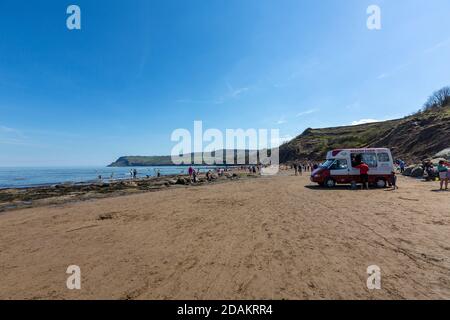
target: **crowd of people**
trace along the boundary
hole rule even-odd
[[[440,190],[448,190],[448,186],[450,181],[450,162],[442,160],[435,166],[430,160],[424,160],[422,164],[425,179],[433,181],[438,179],[440,183]],[[228,167],[216,167],[205,172],[206,181],[212,181],[222,176],[227,172],[231,170],[243,171],[252,174],[261,174],[262,169],[262,165],[252,165],[248,166],[242,166],[230,168]],[[293,169],[296,176],[301,176],[305,173],[310,173],[319,168],[320,164],[319,163],[309,162],[295,162],[284,169]],[[370,167],[362,161],[360,161],[354,167],[359,170],[361,186],[362,189],[369,189],[369,177]],[[398,189],[396,172],[405,173],[406,162],[399,159],[395,161],[396,168],[391,175],[391,180],[387,182],[390,187]],[[191,166],[187,169],[190,181],[197,184],[200,174],[200,169]],[[130,179],[137,179],[138,171],[135,169],[130,169]],[[155,169],[155,177],[161,177],[161,173],[159,169]],[[103,176],[99,175],[97,179],[101,180]],[[112,173],[110,179],[113,179],[114,173]],[[146,178],[151,178],[148,174]]]
[[[319,167],[319,164],[318,163],[308,162],[298,163],[300,162],[295,162],[291,165],[291,169],[295,169],[294,170],[296,176],[301,175],[299,176],[303,175],[303,172],[311,172],[315,170]]]

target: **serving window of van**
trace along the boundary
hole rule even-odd
[[[378,153],[377,155],[378,157],[378,161],[381,162],[390,162],[390,158],[388,153]]]
[[[352,167],[355,167],[359,165],[363,162],[367,164],[370,168],[376,168],[378,164],[377,155],[376,153],[352,153],[351,156],[352,163]]]

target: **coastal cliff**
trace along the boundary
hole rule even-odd
[[[280,146],[279,151],[280,163],[286,163],[299,160],[322,161],[325,157],[327,151],[334,149],[376,147],[386,147],[391,149],[394,157],[409,161],[417,161],[434,156],[450,147],[449,137],[450,133],[450,106],[433,108],[399,119],[367,124],[317,129],[309,128],[292,140]],[[109,166],[113,167],[144,166],[166,166],[173,165],[170,156],[127,156],[120,158]],[[223,153],[224,164],[226,163],[225,150],[217,151]],[[249,156],[249,152],[257,151],[246,151],[246,161]],[[235,149],[235,161],[237,151]],[[194,154],[190,154],[193,160]]]
[[[117,159],[116,161],[109,165],[109,167],[130,167],[153,166],[170,166],[174,165],[172,161],[171,156],[124,156]],[[241,150],[230,150],[234,153],[233,162],[232,164],[236,163],[238,151],[245,151],[245,162],[249,164],[249,157],[254,155],[255,152],[257,159],[259,155],[257,151]],[[203,165],[207,165],[214,164],[214,159],[215,153],[213,152],[211,156],[207,155],[203,155]],[[215,152],[218,154],[222,154],[222,163],[226,164],[227,162],[226,155],[228,150],[219,150]],[[183,164],[185,165],[190,165],[194,163],[194,159],[197,154],[192,153],[188,156],[192,160],[188,163]]]
[[[401,119],[351,126],[317,129],[308,129],[292,140],[280,146],[280,162],[284,163],[300,159],[306,159],[314,161],[320,161],[324,159],[327,151],[334,149],[376,147],[385,147],[390,148],[395,158],[399,158],[409,161],[417,161],[434,156],[445,149],[450,148],[450,142],[448,138],[450,134],[450,106],[446,106],[416,113]]]

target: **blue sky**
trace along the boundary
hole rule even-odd
[[[1,0],[0,8],[0,166],[106,165],[122,155],[148,155],[169,154],[174,144],[170,139],[171,132],[178,128],[193,129],[193,120],[202,120],[205,128],[268,128],[279,128],[282,136],[286,138],[298,135],[306,128],[345,125],[364,119],[382,120],[404,116],[417,110],[433,91],[450,84],[450,30],[448,26],[449,0],[399,0],[320,0],[269,0],[103,1],[35,1]],[[66,28],[66,8],[71,4],[80,5],[82,15],[82,30],[70,31]],[[382,9],[382,30],[368,31],[366,8],[373,3]]]

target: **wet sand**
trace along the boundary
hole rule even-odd
[[[188,187],[169,188],[158,191],[80,201],[42,205],[37,207],[3,212],[0,217],[0,299],[42,299],[433,299],[450,299],[450,192],[436,192],[437,184],[399,177],[400,190],[350,191],[347,186],[329,190],[316,188],[307,178],[283,174],[279,176],[239,180],[226,183]],[[366,270],[371,264],[381,267],[382,290],[368,291]],[[66,285],[68,265],[78,265],[81,269],[81,290],[67,290]]]

